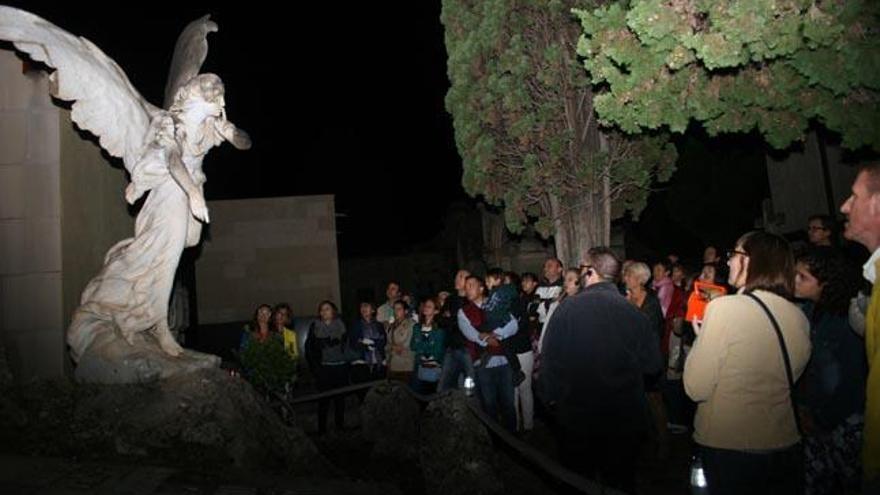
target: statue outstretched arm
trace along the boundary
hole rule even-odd
[[[217,130],[225,140],[229,142],[239,150],[245,150],[250,149],[252,143],[248,134],[244,131],[238,128],[232,123],[225,119],[225,114],[222,120],[218,121]]]
[[[192,215],[205,223],[209,223],[208,211],[204,197],[200,189],[195,183],[185,166],[177,149],[168,150],[168,169],[171,176],[184,191],[187,195],[189,200],[189,205]]]

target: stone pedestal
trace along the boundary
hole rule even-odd
[[[75,377],[78,382],[109,384],[121,384],[146,383],[178,376],[204,369],[219,367],[221,359],[217,356],[197,352],[186,349],[180,356],[172,357],[161,350],[156,340],[145,331],[134,336],[135,346],[109,332],[98,336],[82,356],[75,370]]]

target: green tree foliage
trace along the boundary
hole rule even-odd
[[[445,103],[453,118],[457,146],[463,162],[463,184],[469,195],[481,195],[491,204],[504,206],[507,227],[517,233],[532,221],[541,234],[555,236],[558,256],[567,263],[577,261],[580,252],[592,245],[609,243],[610,220],[628,210],[637,212],[644,207],[651,183],[656,179],[665,180],[672,174],[676,151],[662,135],[628,136],[599,127],[593,108],[593,87],[577,56],[576,47],[581,30],[571,11],[577,2],[560,0],[443,0],[441,19],[444,24],[450,86]],[[579,6],[597,6],[597,2],[580,2]]]
[[[240,351],[239,357],[246,379],[257,389],[265,393],[284,393],[285,385],[293,384],[296,378],[296,372],[297,362],[287,352],[284,348],[283,341],[280,336],[272,335],[262,341],[251,337]]]
[[[726,132],[746,132],[757,129],[773,147],[784,148],[803,137],[812,119],[841,135],[844,147],[857,148],[866,145],[880,151],[880,119],[878,113],[880,82],[880,42],[878,36],[880,2],[863,0],[635,0],[608,4],[599,8],[577,10],[584,32],[577,49],[594,84],[608,89],[593,99],[602,124],[614,124],[626,132],[637,133],[647,129],[666,129],[682,133],[693,119],[702,123],[710,135]]]

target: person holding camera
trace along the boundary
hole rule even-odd
[[[696,339],[685,363],[683,379],[687,394],[698,403],[693,435],[709,492],[713,494],[800,494],[803,489],[803,458],[798,421],[793,395],[794,383],[806,367],[811,351],[809,321],[801,310],[790,301],[794,294],[795,262],[789,243],[778,235],[757,231],[742,235],[729,255],[729,283],[738,290],[736,295],[720,297],[711,301],[706,308],[702,323],[695,321]]]

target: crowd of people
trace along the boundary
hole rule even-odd
[[[810,218],[807,242],[797,247],[779,235],[756,230],[741,236],[725,256],[714,246],[707,246],[699,263],[688,263],[671,254],[653,262],[622,260],[608,248],[592,248],[576,266],[566,267],[556,258],[546,259],[541,275],[490,269],[484,275],[458,270],[451,290],[415,301],[394,281],[388,283],[384,302],[361,301],[357,318],[346,327],[332,301],[321,302],[305,342],[305,358],[320,391],[383,378],[397,380],[425,395],[476,383],[476,395],[485,413],[510,431],[525,436],[534,428],[536,413],[557,435],[560,461],[578,473],[629,493],[635,491],[636,457],[647,449],[661,460],[669,455],[670,435],[693,432],[695,466],[710,493],[858,493],[878,480],[878,363],[869,378],[869,363],[880,347],[880,296],[870,296],[880,252],[880,167],[865,167],[840,211],[848,217],[844,236],[867,247],[873,254],[866,264],[836,242],[834,218],[820,215]],[[295,333],[289,331],[290,307],[260,307],[242,345],[274,335],[297,358]],[[343,427],[344,402],[337,397],[334,404],[336,427]],[[326,431],[329,401],[323,401],[319,413],[319,431]],[[690,315],[699,301],[706,303],[703,313]],[[716,288],[718,292],[695,290],[695,286]]]

